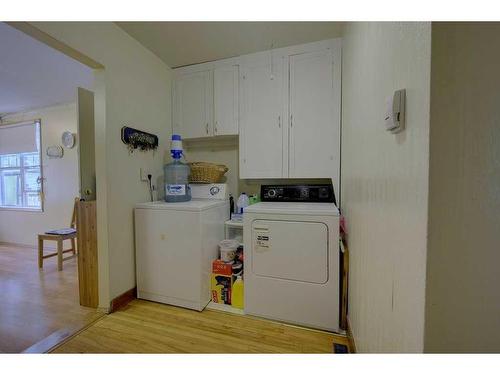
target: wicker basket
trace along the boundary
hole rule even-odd
[[[229,169],[224,165],[219,165],[211,163],[201,162],[194,162],[192,163],[188,163],[191,169],[190,182],[193,183],[218,183]]]

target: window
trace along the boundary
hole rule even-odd
[[[38,210],[42,210],[42,205],[40,193],[42,192],[42,176],[40,146],[40,121],[27,123],[10,125],[0,125],[0,208],[27,209]]]

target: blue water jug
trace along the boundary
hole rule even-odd
[[[185,202],[191,200],[191,193],[189,185],[190,166],[180,161],[183,153],[181,135],[172,135],[171,150],[173,161],[164,166],[165,194],[165,202]]]

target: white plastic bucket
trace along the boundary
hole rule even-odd
[[[235,257],[236,251],[239,245],[239,242],[235,240],[223,240],[219,243],[220,253],[220,259],[225,262],[229,262],[233,261]]]

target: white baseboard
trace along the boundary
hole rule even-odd
[[[217,303],[210,301],[206,308],[206,309],[211,310],[223,311],[226,312],[239,315],[245,315],[244,310],[233,307],[230,305],[223,304]]]
[[[34,244],[33,245],[27,244],[14,243],[12,242],[0,241],[0,246],[8,246],[26,248],[35,248],[38,246]]]
[[[351,349],[353,353],[357,353],[357,349],[354,336],[354,332],[353,332],[351,323],[349,317],[349,315],[346,316],[347,324],[347,337],[349,341]]]
[[[29,245],[31,244],[23,244],[10,242],[0,241],[0,246],[10,247],[14,247],[30,249],[37,249],[37,244]],[[57,250],[57,246],[56,246],[54,241],[44,241],[44,250],[55,251]],[[68,241],[67,239],[64,243],[67,245]]]

